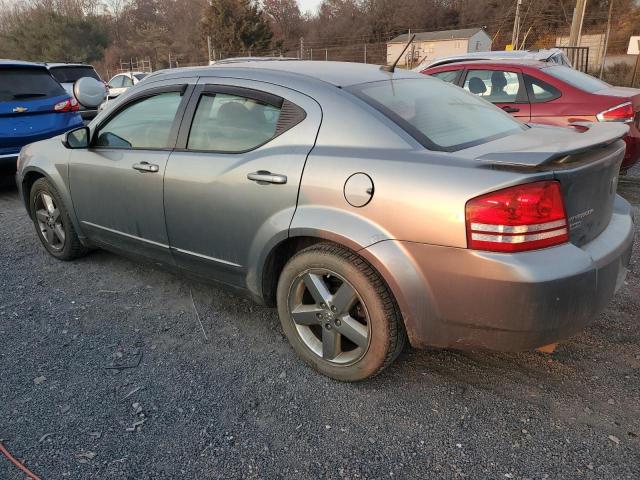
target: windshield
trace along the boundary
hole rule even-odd
[[[49,73],[45,68],[0,68],[0,101],[9,101],[29,99],[47,98],[64,95],[65,91],[62,87]]]
[[[369,83],[350,87],[350,91],[391,119],[427,148],[434,150],[454,151],[476,145],[526,129],[526,127],[492,104],[450,84],[425,77],[425,79],[406,79]]]
[[[54,78],[61,83],[73,83],[79,79],[84,77],[88,77],[101,80],[93,68],[94,67],[86,66],[67,66],[63,67],[53,67],[49,69]]]
[[[596,78],[569,67],[561,65],[556,65],[543,69],[544,72],[579,89],[590,93],[608,88],[610,87],[610,85]]]

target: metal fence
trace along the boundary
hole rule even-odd
[[[603,80],[619,86],[631,86],[635,59],[625,54],[621,41],[609,42],[609,48],[606,55],[599,39],[605,37],[600,33],[585,33],[582,38],[591,46],[566,47],[567,29],[536,31],[535,36],[531,28],[521,45],[524,49],[559,48],[565,52],[575,68],[599,77],[602,68]],[[214,49],[212,61],[235,57],[278,56],[317,61],[339,61],[378,64],[387,64],[388,42],[366,42],[356,43],[344,41],[307,41],[302,39],[296,44],[291,44],[286,48],[257,51],[244,50],[232,52],[223,52]],[[210,61],[205,50],[198,50],[199,59],[195,58],[192,51],[188,57],[170,52],[158,56],[152,61],[147,59],[144,70],[148,71],[152,66],[154,70],[168,68],[207,65]],[[497,31],[492,37],[494,51],[505,47],[505,31]],[[418,65],[424,58],[410,58],[411,62],[400,62],[401,66],[406,63],[409,68]],[[128,70],[127,61],[123,61],[124,66],[117,65],[107,69],[112,73],[118,70]],[[640,83],[639,77],[635,84]]]

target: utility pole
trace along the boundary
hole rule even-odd
[[[328,61],[328,48],[325,48],[325,61]]]
[[[636,61],[634,69],[630,86],[631,87],[633,88],[635,84],[640,64],[640,53],[636,56]],[[640,51],[640,40],[638,40],[638,47],[639,53]]]
[[[575,47],[579,46],[584,17],[585,13],[587,0],[576,0],[576,6],[574,10],[570,32],[569,41],[569,47]]]
[[[599,78],[602,79],[604,71],[607,52],[610,33],[611,25],[612,11],[614,0],[609,0],[609,10],[608,14],[607,27],[604,41],[604,45],[602,55],[601,66],[600,64]]]
[[[208,57],[209,63],[211,63],[212,57],[212,52],[211,37],[207,36],[208,55]]]
[[[523,0],[517,0],[516,7],[515,17],[514,21],[511,44],[513,49],[515,50],[519,47],[517,47],[519,39],[520,23],[520,8]]]
[[[300,37],[300,57],[299,57],[302,61],[304,58],[304,38],[302,37]]]

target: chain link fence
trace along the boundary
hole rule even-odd
[[[521,30],[518,47],[529,50],[555,48],[563,49],[576,68],[598,77],[609,83],[619,86],[631,86],[637,56],[626,54],[628,39],[610,38],[607,44],[605,33],[600,31],[586,31],[582,33],[579,48],[568,47],[569,28],[548,28],[532,26]],[[319,61],[334,61],[376,64],[382,65],[388,63],[389,42],[395,37],[395,33],[387,36],[384,41],[375,42],[334,39],[325,41],[321,40],[307,41],[301,39],[295,43],[290,43],[278,49],[223,51],[214,48],[211,54],[211,61],[242,57],[280,57]],[[181,55],[169,52],[164,55],[158,55],[155,61],[147,60],[154,70],[208,65],[210,61],[206,49],[200,53],[200,59],[194,62],[192,53],[188,61],[183,61]],[[491,37],[493,50],[503,50],[512,41],[510,29],[505,29],[502,25],[492,31],[488,28],[486,32]],[[416,48],[405,53],[406,58],[400,64],[400,68],[411,68],[420,64],[425,58],[421,49]],[[122,69],[120,64],[107,69],[111,72]],[[640,78],[637,78],[633,86],[640,87]],[[396,33],[408,33],[404,30]],[[420,31],[408,31],[413,34]]]

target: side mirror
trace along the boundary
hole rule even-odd
[[[63,145],[67,148],[72,149],[81,149],[89,147],[90,131],[88,127],[84,126],[67,132],[63,141]]]
[[[97,108],[106,99],[107,95],[104,83],[93,78],[89,77],[83,77],[76,81],[73,87],[73,93],[78,102],[85,107],[90,109]]]

